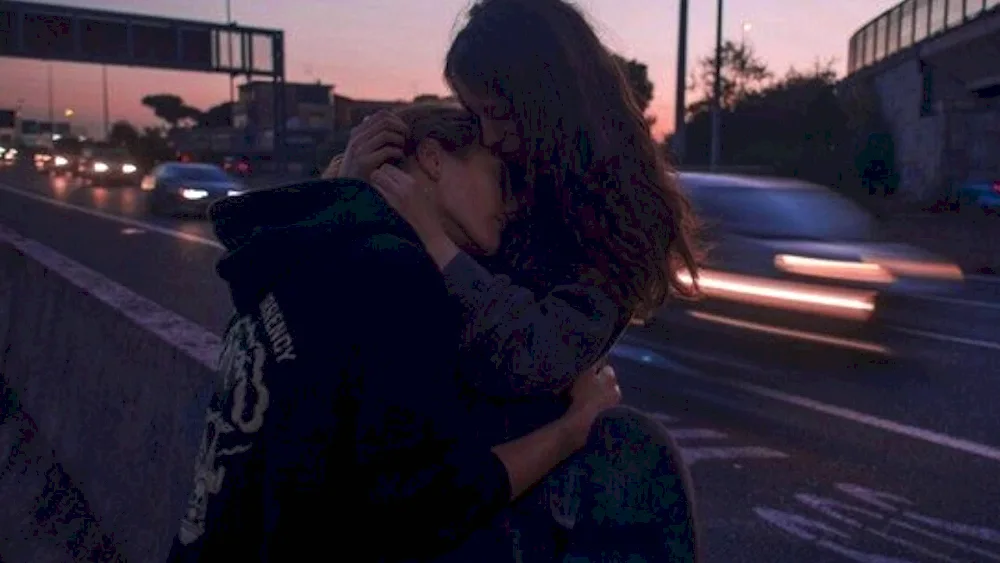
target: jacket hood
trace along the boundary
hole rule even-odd
[[[363,181],[351,179],[315,180],[250,192],[221,200],[210,208],[210,218],[217,238],[226,250],[217,265],[217,272],[229,285],[235,301],[239,301],[238,294],[248,292],[259,295],[294,264],[310,260],[332,259],[341,248],[374,235],[388,233],[419,243],[419,239],[408,223],[393,210],[377,191]]]

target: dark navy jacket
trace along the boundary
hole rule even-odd
[[[443,279],[410,227],[366,184],[348,180],[314,182],[247,194],[223,201],[211,210],[217,236],[227,249],[217,273],[229,284],[236,313],[226,333],[217,391],[206,416],[206,429],[186,513],[168,561],[293,561],[346,556],[353,561],[394,561],[429,558],[458,544],[471,529],[484,526],[509,503],[510,484],[504,467],[462,409],[455,378],[462,314],[446,290]]]

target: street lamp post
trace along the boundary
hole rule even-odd
[[[72,119],[75,115],[75,111],[71,108],[66,108],[63,112],[63,117],[67,120],[68,130],[68,134],[71,135],[73,134]],[[62,134],[57,134],[54,138],[57,140],[62,138]]]
[[[680,0],[679,12],[676,85],[675,102],[675,129],[673,139],[673,148],[676,164],[682,164],[686,156],[686,106],[687,46],[688,0]]]
[[[53,66],[50,62],[47,66],[48,107],[48,117],[50,132],[50,140],[54,146],[55,138],[55,119],[54,96],[54,85]]]
[[[228,63],[231,69],[233,66],[233,56],[232,29],[227,34]],[[230,101],[232,104],[235,100],[235,78],[232,72],[230,72],[229,79],[229,87]],[[231,0],[225,0],[226,18],[226,22],[232,27],[232,19]]]
[[[716,41],[713,86],[713,98],[711,118],[711,143],[710,166],[713,171],[717,170],[719,164],[721,149],[721,108],[722,86],[721,82],[722,66],[722,41],[723,9],[724,0],[717,0]]]
[[[107,74],[107,66],[103,64],[101,68],[102,84],[102,106],[103,128],[103,136],[104,140],[107,140],[110,133],[109,120],[109,96]]]

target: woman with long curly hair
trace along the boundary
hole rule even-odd
[[[516,209],[505,230],[503,248],[496,259],[475,259],[451,241],[425,195],[397,174],[389,178],[406,126],[385,113],[365,122],[356,131],[338,173],[369,180],[412,226],[443,274],[452,297],[462,304],[466,322],[462,376],[470,390],[466,395],[482,434],[490,439],[512,439],[556,419],[567,409],[566,393],[578,375],[602,360],[632,319],[650,314],[673,292],[690,295],[693,287],[680,281],[683,270],[697,278],[693,214],[655,143],[621,69],[581,13],[564,0],[479,0],[446,55],[445,77],[461,103],[478,118],[481,143],[503,159]],[[640,412],[631,410],[613,437],[637,448],[633,454],[612,459],[580,458],[554,473],[508,520],[523,554],[549,560],[558,553],[585,553],[599,561],[633,553],[649,561],[694,560],[696,548],[689,475],[674,470],[676,448],[654,422]],[[547,513],[557,503],[564,507],[558,518]]]

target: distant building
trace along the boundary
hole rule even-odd
[[[13,110],[0,109],[0,146],[5,148],[13,146],[18,142],[17,121],[17,112]]]
[[[350,129],[358,125],[366,117],[384,109],[391,109],[405,105],[410,102],[396,100],[394,101],[362,100],[349,98],[345,96],[335,95],[333,103],[335,115],[334,128],[338,130]]]
[[[268,81],[255,81],[240,86],[237,100],[233,105],[232,128],[206,128],[176,129],[170,133],[170,141],[177,151],[195,160],[212,161],[238,156],[251,159],[255,171],[266,173],[273,167],[274,139],[274,110],[273,83]],[[284,141],[286,151],[285,156],[293,169],[308,170],[315,165],[318,149],[334,133],[348,131],[368,116],[384,109],[391,109],[407,105],[410,101],[361,100],[333,94],[333,86],[320,83],[285,83],[286,131]]]
[[[288,130],[331,130],[335,127],[334,109],[332,103],[332,94],[333,86],[319,83],[284,83],[286,126]],[[273,83],[266,81],[254,81],[240,86],[237,100],[233,107],[233,127],[237,129],[246,129],[269,130],[274,128],[274,106]]]
[[[71,126],[69,122],[53,122],[27,119],[20,119],[19,126],[16,135],[19,135],[20,142],[29,147],[45,147],[52,148],[54,140],[58,140],[61,137],[67,137],[71,135]]]

